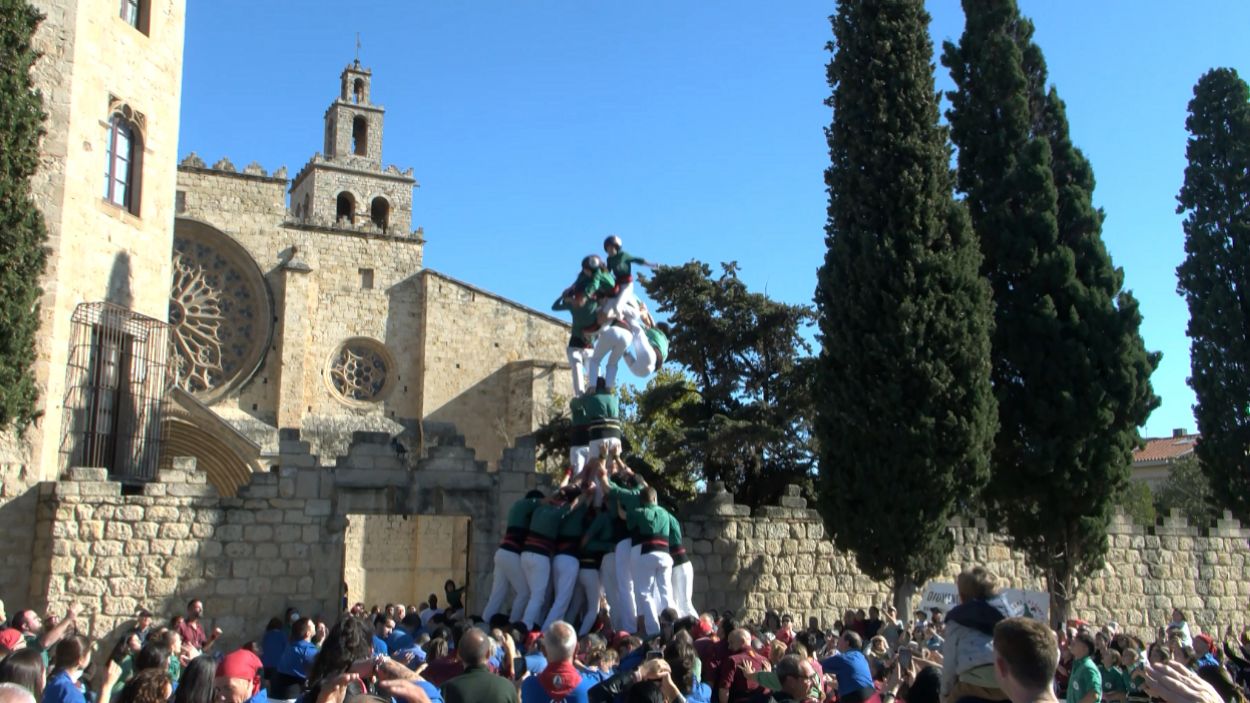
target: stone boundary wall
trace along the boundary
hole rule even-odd
[[[816,616],[828,627],[846,611],[890,602],[890,586],[868,578],[857,568],[854,555],[837,549],[825,533],[823,521],[791,485],[777,505],[758,508],[754,514],[718,485],[680,512],[685,536],[695,571],[695,605],[699,608],[732,609],[748,618],[761,618],[766,609],[790,612],[801,622]],[[1147,528],[1117,514],[1110,528],[1110,548],[1105,569],[1083,586],[1074,606],[1073,616],[1100,623],[1113,620],[1139,634],[1150,635],[1157,626],[1168,621],[1172,606],[1184,608],[1190,622],[1209,632],[1250,621],[1246,607],[1250,597],[1250,531],[1228,515],[1211,527],[1198,528],[1176,513]],[[963,567],[981,564],[993,570],[1008,587],[1046,591],[1044,580],[1026,566],[1023,557],[1009,548],[1004,537],[988,530],[983,520],[957,520],[950,525],[956,543],[945,572],[934,581],[952,582]]]
[[[61,481],[39,483],[27,488],[4,481],[0,524],[25,522],[26,541],[7,551],[29,578],[0,581],[0,596],[13,612],[24,607],[60,613],[73,601],[82,604],[85,635],[111,640],[142,605],[163,617],[182,612],[191,598],[204,600],[207,624],[228,632],[225,646],[237,646],[242,638],[259,637],[266,621],[289,606],[334,621],[341,608],[348,515],[411,516],[458,516],[470,519],[467,554],[460,555],[470,572],[470,608],[481,609],[488,594],[493,558],[506,507],[548,479],[535,473],[532,437],[505,451],[498,470],[491,471],[455,436],[415,462],[398,454],[387,433],[355,432],[350,452],[326,468],[295,429],[283,429],[278,470],[254,475],[235,497],[221,497],[192,458],[177,458],[137,494],[131,494],[99,468],[72,468]]]

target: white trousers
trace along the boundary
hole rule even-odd
[[[504,549],[497,549],[494,558],[494,568],[492,588],[484,614],[487,621],[501,610],[509,588],[515,593],[509,620],[516,622],[521,616],[528,601],[529,591],[521,565],[521,555]]]
[[[594,625],[599,613],[600,600],[603,593],[601,585],[599,569],[587,568],[579,568],[578,577],[578,585],[586,603],[585,614],[578,632],[579,637],[584,636],[590,632]]]
[[[662,550],[639,555],[634,566],[634,582],[642,600],[642,612],[647,636],[658,635],[660,631],[659,614],[672,600],[672,575],[673,565],[671,556]]]
[[[615,296],[606,300],[602,304],[601,309],[608,320],[620,319],[628,314],[626,308],[637,308],[637,301],[634,291],[633,280],[622,285],[619,293]]]
[[[619,450],[623,447],[619,438],[603,438],[599,439],[592,439],[589,448],[589,456],[604,458],[609,454],[610,448],[614,447]]]
[[[555,592],[552,604],[547,617],[542,626],[544,630],[557,621],[563,620],[578,582],[579,562],[577,557],[564,554],[557,554],[551,561],[551,570]]]
[[[524,552],[521,556],[521,564],[527,586],[529,590],[529,598],[521,620],[530,628],[539,623],[539,619],[543,608],[551,575],[551,558],[531,552]]]
[[[574,446],[570,448],[569,463],[571,468],[570,481],[576,481],[579,477],[591,455],[589,444],[580,446]]]
[[[673,601],[672,605],[681,617],[698,617],[698,613],[693,606],[692,597],[694,580],[692,564],[688,561],[678,565],[673,565],[672,570]]]
[[[631,331],[615,325],[608,325],[600,330],[589,364],[589,378],[588,387],[592,389],[596,388],[603,360],[607,359],[607,368],[604,373],[605,383],[608,388],[615,388],[617,372],[620,361],[634,337]]]
[[[585,394],[587,388],[586,381],[586,366],[592,354],[592,349],[585,349],[573,347],[567,347],[567,357],[571,368],[574,396],[580,396]]]
[[[633,634],[637,629],[637,609],[635,600],[631,551],[631,540],[627,538],[617,542],[614,554],[614,562],[620,609],[620,618],[614,618],[618,631],[622,630]]]
[[[627,348],[624,358],[627,366],[633,374],[641,378],[645,378],[657,371],[658,357],[655,349],[643,334],[635,336],[635,341]]]
[[[623,609],[621,605],[619,582],[616,570],[616,556],[614,552],[607,552],[603,557],[600,563],[600,584],[608,603],[609,612],[613,629],[617,631],[623,629],[621,620]]]
[[[633,589],[635,609],[635,618],[644,613],[644,600],[642,590],[646,582],[640,582],[636,574],[641,554],[641,545],[631,545],[630,557],[631,573],[631,577],[633,581]]]

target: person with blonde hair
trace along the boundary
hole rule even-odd
[[[950,610],[946,617],[946,635],[942,648],[941,696],[944,703],[953,703],[964,697],[974,697],[989,701],[1008,700],[995,677],[993,639],[995,625],[1009,616],[1006,601],[999,595],[996,574],[981,566],[976,566],[961,573],[957,579],[960,604]]]

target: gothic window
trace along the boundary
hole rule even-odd
[[[336,209],[336,221],[346,220],[349,223],[354,223],[355,211],[355,200],[351,193],[344,191],[339,194],[337,198]]]
[[[373,199],[370,210],[372,222],[381,230],[385,233],[387,231],[389,222],[389,203],[384,197],[378,196]]]
[[[149,32],[150,0],[121,0],[121,18],[134,28],[147,35]]]
[[[139,215],[142,165],[142,136],[129,108],[123,106],[113,112],[110,118],[107,135],[104,199],[123,208],[135,215]]]
[[[359,115],[353,118],[352,129],[352,149],[354,154],[359,155],[366,155],[368,142],[368,125],[365,117]]]

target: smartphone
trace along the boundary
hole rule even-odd
[[[367,680],[374,675],[375,661],[374,656],[353,661],[348,670],[349,673],[355,673],[363,680]]]
[[[649,650],[646,655],[646,660],[659,659],[663,657],[663,651],[657,649],[655,650]]]
[[[900,669],[905,671],[911,666],[913,653],[910,648],[902,648],[899,653],[898,661]]]

